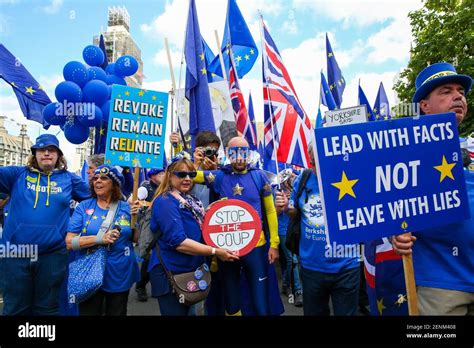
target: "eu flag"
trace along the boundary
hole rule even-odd
[[[321,113],[320,107],[318,107],[318,112],[315,122],[315,127],[314,127],[315,129],[322,128],[323,126],[322,114]]]
[[[10,85],[11,85],[20,105],[22,111],[25,117],[30,120],[35,121],[43,125],[44,128],[48,128],[49,124],[43,119],[42,113],[44,106],[52,102],[51,101],[41,86],[33,77],[22,63],[10,52],[6,48],[3,44],[0,44],[0,77]]]
[[[207,70],[208,82],[210,83],[223,80],[222,79],[222,78],[214,73],[213,73],[211,69],[209,68],[211,64],[216,57],[216,56],[211,49],[203,37],[202,39],[203,47],[205,59],[205,62]],[[216,58],[219,59],[219,57]]]
[[[335,58],[334,53],[330,44],[327,33],[326,35],[326,42],[327,64],[327,70],[328,76],[329,88],[334,98],[337,108],[340,108],[342,101],[342,95],[346,85],[346,83],[341,71]]]
[[[390,113],[390,108],[388,99],[385,91],[383,85],[382,81],[380,84],[373,110],[375,115],[376,120],[386,120],[391,118]]]
[[[237,4],[236,0],[228,0],[227,16],[221,49],[225,67],[227,73],[230,67],[230,51],[232,50],[233,57],[238,75],[239,78],[243,78],[251,69],[255,63],[258,57],[258,49],[247,25]],[[223,76],[219,56],[216,56],[210,66],[210,70],[219,76]]]
[[[367,110],[368,117],[368,121],[375,121],[375,116],[366,96],[359,82],[358,93],[359,106],[360,105],[365,105]]]
[[[320,93],[320,97],[321,103],[329,108],[329,110],[335,110],[336,108],[336,104],[334,100],[334,98],[331,92],[330,91],[328,84],[324,75],[322,71],[321,72],[321,80]]]
[[[248,120],[249,124],[246,128],[246,131],[244,135],[245,139],[249,142],[250,148],[253,150],[257,150],[257,140],[256,123],[252,98],[251,94],[249,94],[248,111]]]
[[[94,150],[94,154],[101,154],[105,153],[105,149],[107,136],[107,132],[108,126],[106,121],[102,119],[101,124],[101,126],[95,128],[95,133]]]
[[[105,70],[107,68],[108,64],[108,59],[103,35],[101,33],[100,38],[99,46],[102,51],[103,51],[104,55],[105,58],[103,64],[102,62],[101,68]]]
[[[201,131],[208,131],[215,132],[215,128],[213,116],[207,76],[207,70],[205,62],[205,55],[203,51],[203,44],[199,26],[195,4],[195,0],[190,0],[188,19],[186,31],[185,49],[184,51],[186,62],[185,96],[189,101],[190,132],[193,144],[197,133]]]

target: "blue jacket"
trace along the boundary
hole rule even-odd
[[[81,201],[90,197],[89,187],[80,177],[65,170],[56,170],[48,175],[27,167],[20,167],[13,166],[0,168],[0,192],[10,194],[10,206],[8,218],[6,219],[2,238],[0,242],[18,245],[31,244],[38,245],[38,254],[45,254],[65,247],[65,235],[70,216],[70,199]]]

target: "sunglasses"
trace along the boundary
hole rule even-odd
[[[176,171],[172,173],[180,179],[184,179],[189,176],[192,179],[196,177],[197,176],[197,172],[193,171],[189,172],[185,171]]]
[[[106,176],[102,175],[103,176],[94,176],[92,179],[93,182],[95,182],[99,180],[100,179],[102,181],[106,181],[110,180],[110,178]]]

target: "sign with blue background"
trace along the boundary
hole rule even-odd
[[[470,217],[455,113],[442,114],[317,129],[315,133],[317,148],[317,167],[319,184],[322,195],[329,241],[348,244],[371,240],[407,232],[414,232],[463,220]]]
[[[168,93],[140,89],[126,86],[114,85],[112,91],[105,157],[107,164],[131,167],[152,168],[161,168],[163,164],[164,149],[166,128],[166,120],[168,104]]]

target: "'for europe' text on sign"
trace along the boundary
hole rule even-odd
[[[317,129],[316,133],[318,178],[323,197],[323,203],[329,239],[340,243],[353,243],[372,240],[409,231],[414,232],[459,221],[469,217],[466,188],[455,115],[451,113],[396,120]]]

